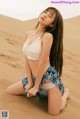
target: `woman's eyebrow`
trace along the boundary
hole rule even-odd
[[[47,11],[50,12],[50,13],[53,17],[54,14],[54,11]]]
[[[45,11],[50,12],[50,14],[53,18],[54,12],[54,11],[45,10],[44,13]]]
[[[54,14],[52,13],[49,14],[53,17]]]

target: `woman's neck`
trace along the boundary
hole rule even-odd
[[[36,32],[39,33],[44,33],[44,29],[42,28],[46,27],[41,24],[40,23],[36,29]]]

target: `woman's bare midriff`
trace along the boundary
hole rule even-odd
[[[38,67],[39,60],[31,60],[31,59],[27,59],[28,62],[32,73],[34,76],[34,78],[36,76],[37,68]],[[35,38],[35,34],[34,34],[34,31],[31,31],[31,34],[28,35],[28,38],[32,43],[33,39],[36,39],[36,37],[38,37],[38,36],[42,36],[43,33],[38,34]],[[45,62],[45,69],[44,69],[44,74],[50,65],[50,61],[49,61],[49,58],[46,60],[46,62]],[[32,34],[32,35],[31,34]],[[31,43],[30,43],[31,44]]]
[[[36,74],[38,65],[39,61],[40,60],[36,60],[36,61],[28,59],[28,61],[31,71],[35,78]],[[49,59],[48,59],[45,64],[45,65],[44,74],[50,65]]]

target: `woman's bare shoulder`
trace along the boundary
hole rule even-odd
[[[27,40],[30,34],[32,34],[33,31],[31,30],[32,31],[27,31],[25,35],[25,42]]]
[[[47,32],[45,32],[43,36],[44,37],[49,37],[50,38],[51,37],[52,39],[53,35],[51,33]]]
[[[51,33],[47,32],[45,33],[44,34],[42,40],[42,42],[48,41],[47,42],[49,41],[50,43],[50,40],[53,41],[53,35]]]
[[[33,31],[34,30],[29,30],[31,31],[27,31],[26,34],[27,35],[31,34]]]

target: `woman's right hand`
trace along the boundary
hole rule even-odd
[[[25,87],[25,96],[27,92],[30,88],[32,88],[33,87],[33,83],[28,83]]]

